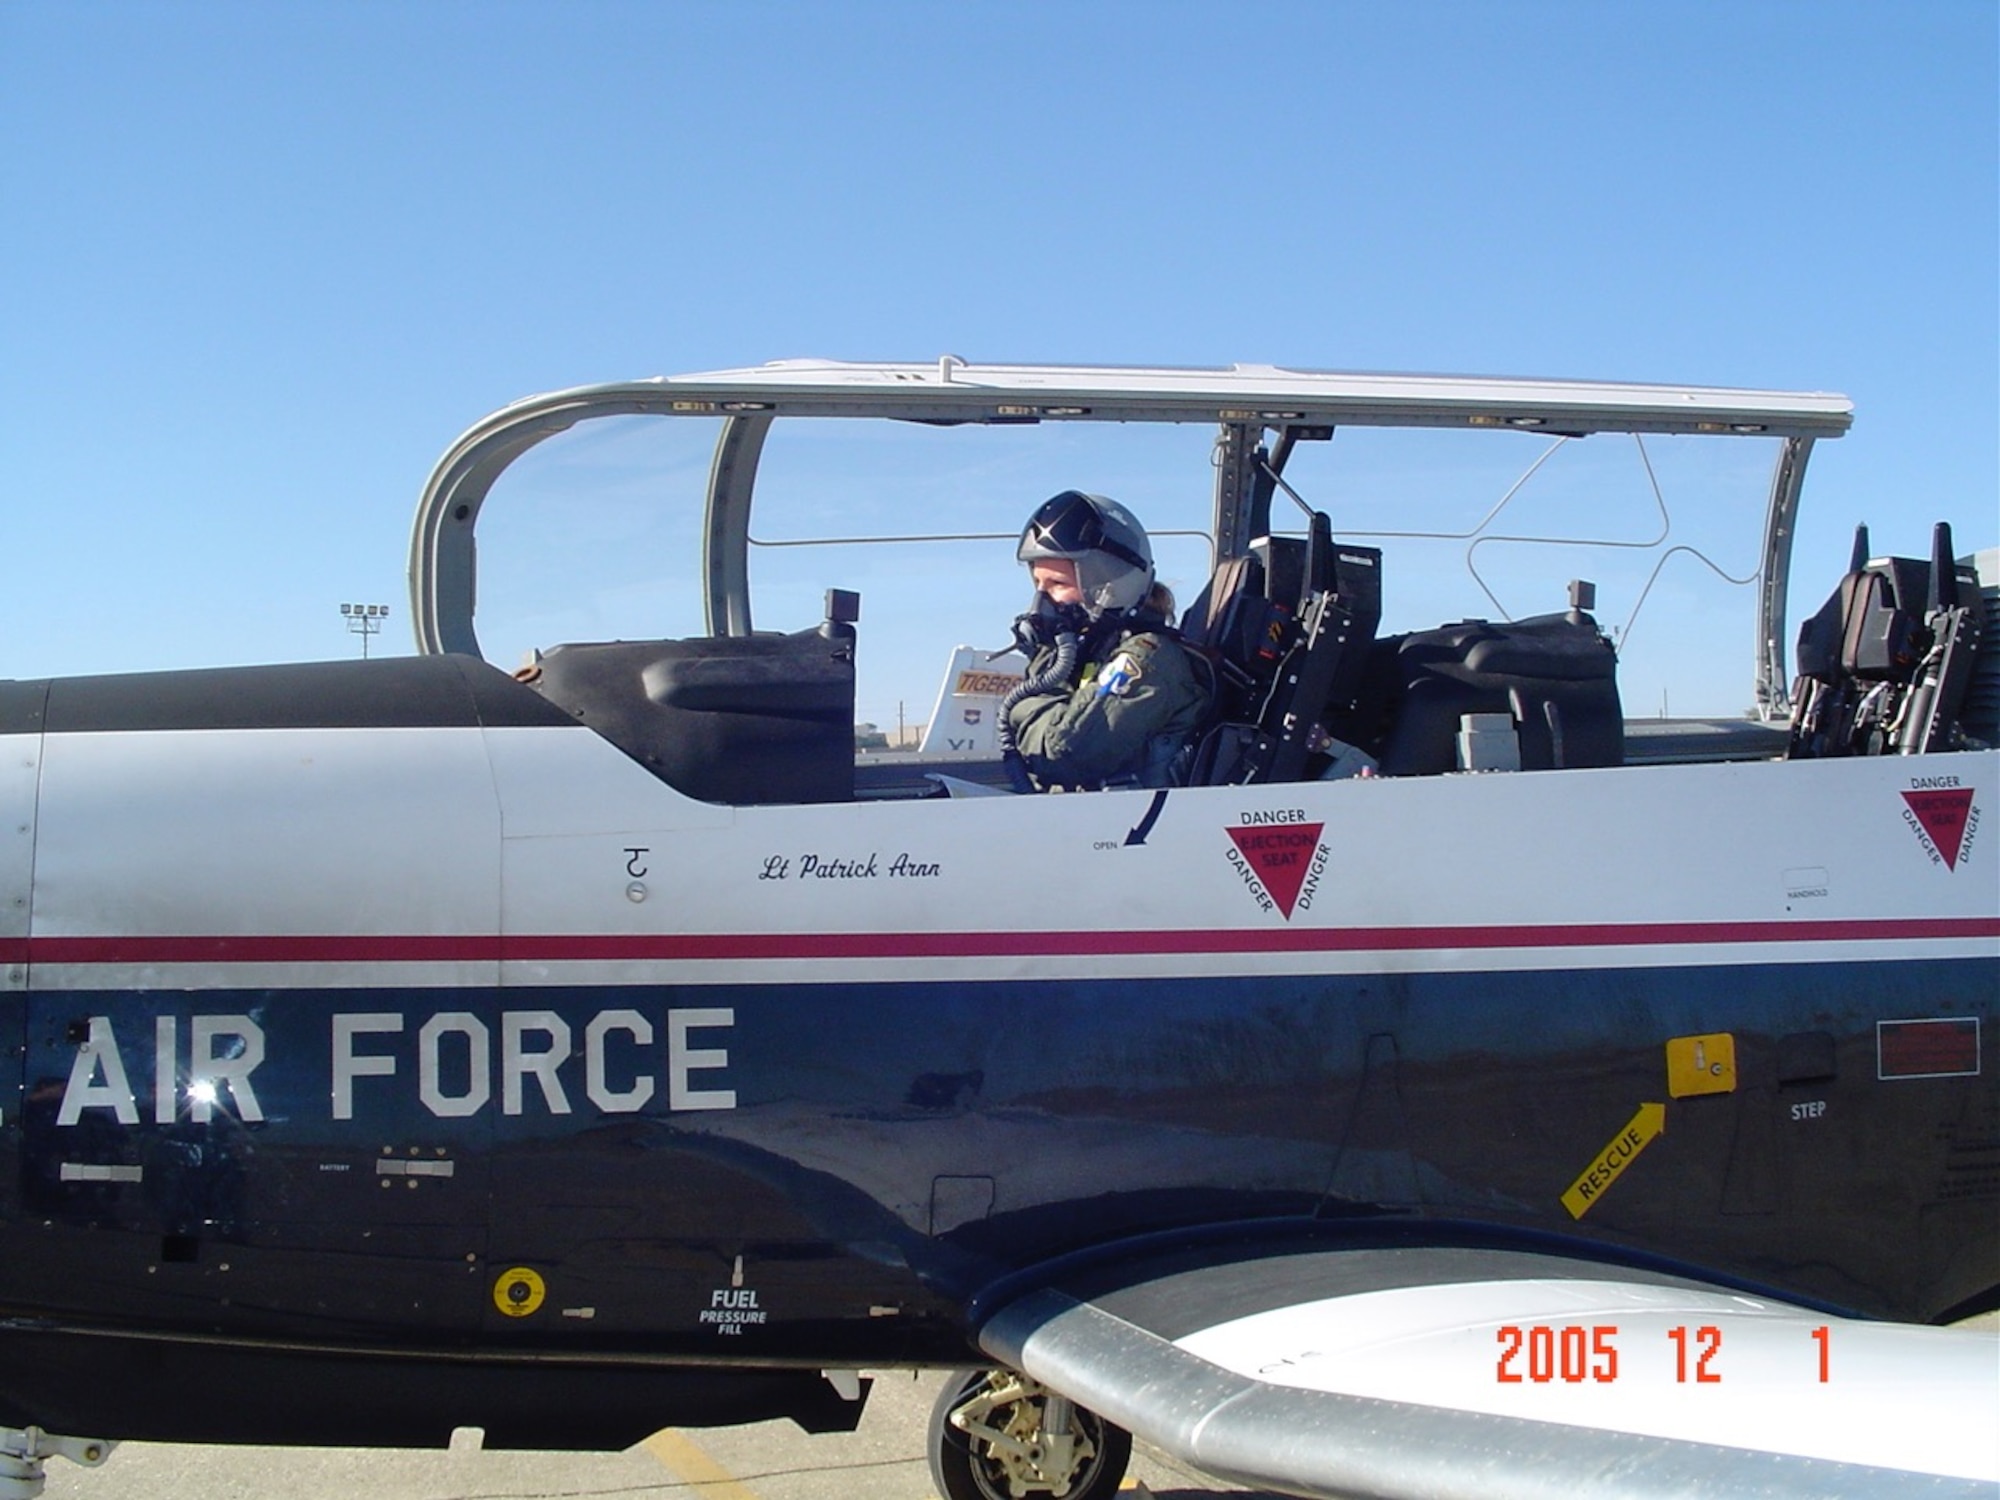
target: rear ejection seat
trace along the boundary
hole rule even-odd
[[[1850,570],[1828,601],[1800,629],[1789,755],[1793,758],[1940,751],[1992,743],[1995,731],[1992,710],[2000,669],[1986,635],[1989,604],[1972,561],[1957,561],[1948,523],[1934,527],[1930,560],[1871,556],[1867,526],[1857,528]]]
[[[559,645],[540,655],[529,685],[682,793],[700,800],[733,805],[801,804],[852,800],[854,789],[855,622],[860,608],[857,594],[832,589],[823,625],[799,633]]]

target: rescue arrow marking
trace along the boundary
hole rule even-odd
[[[1666,1109],[1664,1104],[1649,1102],[1641,1105],[1637,1113],[1608,1145],[1598,1153],[1586,1170],[1562,1196],[1562,1201],[1574,1219],[1580,1220],[1583,1215],[1653,1139],[1663,1133]]]

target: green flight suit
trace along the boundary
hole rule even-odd
[[[1119,631],[1103,644],[1089,642],[1067,691],[1030,696],[1014,706],[1008,717],[1016,744],[1038,788],[1095,789],[1114,783],[1159,786],[1172,784],[1182,752],[1207,717],[1212,692],[1206,668],[1174,636],[1141,627]],[[1057,653],[1044,646],[1030,665],[1029,678],[1049,669]]]

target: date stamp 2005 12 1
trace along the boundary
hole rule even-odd
[[[1620,1353],[1617,1324],[1503,1325],[1496,1331],[1500,1350],[1496,1365],[1496,1381],[1502,1384],[1615,1383],[1620,1375]],[[1713,1324],[1694,1327],[1678,1326],[1667,1329],[1676,1383],[1720,1384],[1724,1381],[1723,1332]],[[1816,1349],[1818,1383],[1829,1383],[1831,1372],[1830,1325],[1809,1330]],[[1801,1351],[1808,1359],[1815,1351]]]

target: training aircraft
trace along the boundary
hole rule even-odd
[[[985,365],[810,362],[565,390],[500,410],[450,447],[420,497],[410,563],[417,656],[0,683],[0,1345],[1,1495],[34,1493],[48,1455],[100,1462],[114,1440],[434,1446],[470,1426],[494,1447],[620,1449],[658,1429],[787,1417],[816,1432],[857,1422],[870,1368],[952,1367],[929,1441],[946,1500],[1111,1495],[1135,1433],[1219,1477],[1301,1496],[1992,1494],[2000,1379],[1994,1339],[1951,1327],[2000,1295],[2000,887],[1997,554],[1959,559],[1946,527],[1879,556],[1865,537],[1787,656],[1791,550],[1808,455],[1852,420],[1842,396],[1547,380]],[[1085,439],[1179,434],[1210,516],[1181,631],[1216,674],[1216,707],[1179,785],[1013,796],[990,718],[1023,660],[958,654],[935,720],[961,708],[959,745],[857,756],[855,686],[898,588],[766,596],[751,504],[795,429],[836,457],[860,427],[911,437],[921,458],[969,442],[1019,518],[1059,485],[1007,467],[1004,444],[1039,433],[1067,466]],[[1556,583],[1528,614],[1383,627],[1430,579],[1349,515],[1371,493],[1410,507],[1442,483],[1428,467],[1310,471],[1378,433],[1490,446],[1538,482],[1571,455],[1616,455],[1664,503],[1683,475],[1753,471],[1762,519],[1749,718],[1628,719],[1619,688],[1637,631],[1599,626],[1590,582]],[[636,472],[650,433],[688,430],[713,449],[686,492],[701,621],[681,634],[539,640],[521,666],[488,664],[475,618],[475,531],[488,498],[563,442],[587,439],[508,503],[608,477],[622,517],[665,502],[671,479]],[[1005,526],[962,566],[890,570],[951,593],[988,571],[1027,594]],[[1455,540],[1492,592],[1517,483]],[[839,527],[860,488],[828,465],[794,464],[793,487]],[[902,531],[934,534],[946,488],[913,475]],[[571,528],[530,518],[530,550],[561,551]],[[977,635],[952,623],[922,645],[930,660]],[[1698,636],[1691,610],[1653,638]]]

